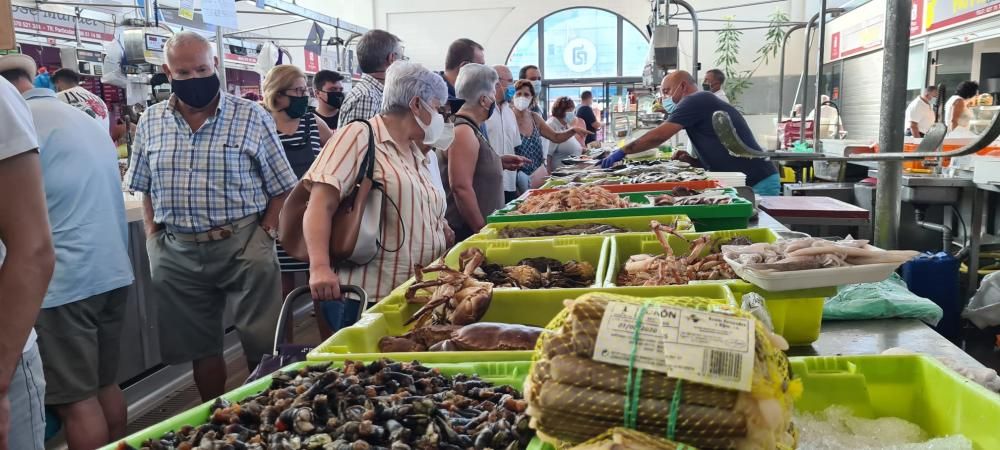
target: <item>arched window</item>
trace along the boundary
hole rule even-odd
[[[642,75],[642,71],[649,48],[646,36],[634,25],[618,14],[601,9],[580,7],[558,11],[543,18],[531,26],[514,45],[506,62],[516,77],[521,66],[538,65],[546,80],[621,77],[638,77]]]

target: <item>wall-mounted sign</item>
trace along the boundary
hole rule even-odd
[[[974,20],[990,15],[1000,13],[1000,0],[926,0],[924,15],[925,30],[929,32],[938,30]]]
[[[597,57],[597,50],[592,41],[584,38],[576,38],[569,41],[564,48],[563,53],[563,61],[566,67],[572,72],[581,73],[589,71],[596,63]]]
[[[911,10],[910,31],[910,36],[912,37],[921,34],[923,31],[923,18],[924,0],[912,0]]]
[[[224,56],[225,60],[237,62],[252,65],[257,63],[258,50],[255,48],[251,48],[235,45],[226,45],[227,51]]]
[[[114,39],[114,25],[97,20],[35,9],[21,6],[12,6],[14,30],[46,36],[68,38],[76,39],[75,24],[79,23],[80,39],[95,42],[106,42]]]

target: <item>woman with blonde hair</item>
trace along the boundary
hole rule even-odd
[[[325,122],[319,120],[308,110],[309,92],[305,75],[298,67],[291,65],[277,65],[270,70],[264,80],[262,88],[264,106],[271,114],[276,126],[276,131],[284,150],[286,157],[296,176],[300,178],[306,173],[325,143],[330,138],[331,132]],[[295,288],[294,273],[308,271],[309,265],[290,257],[279,244],[277,250],[282,282],[282,292],[284,297]]]
[[[275,122],[277,132],[285,151],[286,156],[296,176],[301,178],[309,168],[331,134],[329,127],[323,121],[317,121],[315,116],[309,112],[309,98],[310,90],[306,82],[306,76],[298,67],[291,65],[277,65],[268,72],[263,82],[263,102],[265,107],[271,114]]]

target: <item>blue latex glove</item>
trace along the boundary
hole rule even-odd
[[[621,161],[625,158],[626,154],[623,149],[616,149],[612,154],[605,158],[601,162],[601,168],[609,168],[613,166],[617,163]]]

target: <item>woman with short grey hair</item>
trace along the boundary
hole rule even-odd
[[[466,100],[454,117],[454,142],[446,149],[439,147],[438,152],[442,176],[447,196],[447,206],[446,217],[450,226],[455,232],[457,239],[462,240],[479,231],[486,224],[486,217],[504,206],[503,170],[518,170],[524,162],[524,158],[514,155],[499,156],[492,148],[479,127],[494,113],[496,106],[495,91],[500,78],[493,68],[480,64],[470,63],[462,67],[456,80],[455,88],[457,97]]]
[[[329,141],[303,179],[304,186],[311,191],[304,218],[303,230],[310,262],[310,285],[313,298],[319,300],[337,300],[341,298],[340,283],[362,286],[372,299],[382,299],[394,288],[411,278],[414,264],[426,266],[445,253],[448,244],[446,236],[451,234],[444,219],[445,198],[432,184],[430,169],[417,143],[433,144],[441,137],[445,121],[440,111],[447,101],[447,88],[442,78],[418,64],[399,60],[387,69],[382,112],[369,120],[373,131],[375,156],[374,181],[381,184],[384,199],[380,221],[377,251],[373,260],[363,266],[330,259],[331,220],[341,203],[351,195],[361,165],[368,151],[369,129],[364,123],[343,124]],[[345,310],[345,318],[354,315]],[[343,324],[330,324],[336,328]]]

